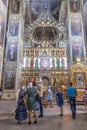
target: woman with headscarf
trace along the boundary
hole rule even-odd
[[[14,112],[16,112],[15,119],[19,120],[18,121],[18,124],[23,123],[24,120],[27,119],[27,111],[25,103],[25,90],[24,92],[25,87],[23,86],[22,86],[19,93],[18,98],[16,111]]]
[[[37,122],[37,114],[38,100],[36,98],[37,92],[36,87],[32,86],[32,83],[29,83],[28,86],[27,93],[26,91],[26,96],[27,104],[29,112],[29,122],[27,123],[31,124],[32,110],[34,111],[34,115],[35,119],[34,123],[36,124]]]

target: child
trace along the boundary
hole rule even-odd
[[[24,88],[25,90],[24,86],[22,86],[18,96],[17,107],[15,113],[16,111],[15,119],[19,120],[18,121],[18,124],[23,123],[24,120],[27,119],[27,112],[25,104],[25,95]]]
[[[87,102],[87,90],[85,90],[83,94],[83,100],[85,108],[86,110]]]
[[[50,86],[48,86],[47,93],[47,100],[49,104],[50,102],[50,107],[52,108],[53,107],[52,104],[52,91]]]
[[[56,101],[57,103],[60,108],[60,112],[59,116],[63,116],[63,107],[64,103],[63,98],[63,94],[61,90],[61,88],[58,88],[57,92],[56,93]]]

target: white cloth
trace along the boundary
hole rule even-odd
[[[32,88],[32,82],[30,82],[27,87],[28,88]]]
[[[21,91],[22,89],[25,93],[26,91],[26,86],[22,85],[24,86],[21,86]]]
[[[40,97],[43,97],[43,84],[38,84],[37,89],[39,93]]]

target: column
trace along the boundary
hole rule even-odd
[[[6,99],[16,99],[17,97],[17,93],[19,89],[20,85],[21,87],[22,71],[21,73],[22,69],[22,60],[23,44],[23,32],[24,28],[22,27],[24,27],[23,12],[23,0],[10,0],[9,3],[9,12],[8,25],[7,34],[6,49],[5,66],[4,72],[4,76],[3,91],[3,97],[1,98]]]
[[[82,7],[81,9],[82,5],[81,0],[68,0],[68,40],[70,52],[70,61],[71,65],[76,63],[76,62],[79,58],[83,64],[85,61],[85,49],[84,34],[83,26],[82,13]]]
[[[2,82],[3,72],[2,74],[3,66],[4,54],[5,40],[6,26],[7,14],[8,0],[4,1],[0,1],[0,88],[2,88]]]

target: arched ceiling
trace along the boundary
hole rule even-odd
[[[65,30],[65,26],[64,28],[66,21],[66,4],[65,0],[26,0],[26,7],[25,28],[27,29],[24,31],[28,33],[27,34],[28,36],[29,32],[28,28],[29,29],[31,30],[30,37],[28,38],[32,37],[34,43],[35,42],[37,41],[38,44],[38,37],[39,33],[42,39],[43,36],[43,30],[44,32],[44,40],[49,40],[50,38],[50,34],[51,36],[51,40],[54,40],[55,43],[56,39],[57,38],[62,37],[64,32],[63,31]],[[46,7],[48,11],[48,12],[43,13],[44,11],[44,7]],[[45,36],[46,33],[49,36]],[[45,16],[46,18],[47,21],[45,21]],[[26,31],[27,30],[28,30],[28,32]],[[47,14],[47,18],[46,16]],[[40,22],[41,20],[41,24]],[[27,25],[28,23],[28,27]],[[39,40],[41,40],[40,38]],[[32,29],[31,28],[32,26]],[[52,44],[52,41],[51,42]]]
[[[48,9],[51,13],[55,19],[56,20],[60,19],[59,18],[59,12],[61,5],[62,0],[26,0],[27,6],[28,9],[26,9],[32,13],[30,14],[29,12],[27,12],[28,14],[26,15],[29,15],[29,13],[31,16],[32,21],[37,19],[39,15],[43,10],[44,6],[47,6]],[[30,11],[29,9],[30,7]]]
[[[44,48],[46,44],[47,45],[50,41],[51,46],[54,42],[55,44],[57,40],[61,40],[60,39],[63,35],[61,31],[59,29],[58,24],[54,18],[51,14],[49,10],[48,11],[47,7],[44,7],[43,13],[42,11],[38,18],[31,27],[29,34],[29,36],[33,43],[37,44],[41,46],[44,46]]]

